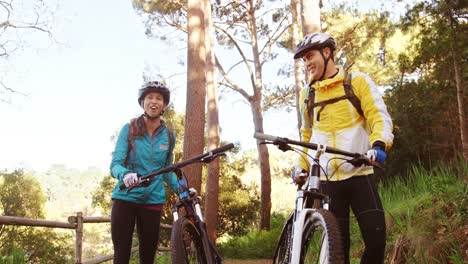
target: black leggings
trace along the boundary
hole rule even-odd
[[[111,216],[111,232],[114,249],[114,264],[128,264],[131,254],[132,236],[136,221],[139,244],[139,248],[140,264],[153,264],[159,238],[159,231],[161,215],[160,211],[151,210],[137,206],[136,204],[119,200],[113,200]]]
[[[373,175],[357,176],[342,181],[328,182],[321,182],[323,192],[329,195],[330,199],[330,205],[329,209],[336,217],[339,225],[343,243],[346,264],[350,263],[349,257],[350,245],[349,221],[350,206],[356,218],[360,228],[361,234],[365,244],[365,250],[361,259],[361,263],[377,264],[384,263],[386,233],[386,229],[384,211],[377,190]]]

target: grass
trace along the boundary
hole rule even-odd
[[[9,256],[0,256],[0,264],[22,264],[26,263],[25,258],[25,254],[23,250],[19,249],[14,249]]]
[[[397,178],[390,183],[379,187],[379,192],[386,212],[387,228],[387,240],[386,263],[393,261],[397,263],[468,263],[466,234],[468,234],[468,190],[467,186],[468,178],[468,163],[464,159],[455,163],[424,170],[421,166],[414,166],[408,176],[404,178]],[[273,253],[285,216],[273,214],[272,218],[274,222],[270,231],[253,231],[244,236],[233,238],[218,246],[224,258],[243,259],[270,258]],[[352,218],[350,230],[352,243],[351,254],[351,263],[358,263],[364,247],[356,221]]]

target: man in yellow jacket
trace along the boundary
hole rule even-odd
[[[355,153],[367,153],[368,157],[382,164],[386,158],[386,152],[391,146],[393,141],[392,122],[381,95],[373,81],[365,73],[346,73],[343,68],[335,64],[333,56],[336,49],[335,40],[329,35],[325,33],[313,33],[308,35],[298,44],[293,59],[302,59],[310,76],[309,84],[301,91],[300,106],[302,118],[301,141],[321,144]],[[372,167],[368,166],[355,167],[338,159],[333,159],[339,155],[329,154],[323,154],[319,162],[325,172],[321,179],[322,191],[329,195],[331,201],[329,209],[337,218],[343,240],[345,263],[349,263],[349,250],[350,246],[349,229],[349,216],[351,208],[358,222],[365,245],[365,250],[361,259],[361,263],[384,263],[386,232],[384,211],[377,191]],[[293,179],[296,183],[302,180],[311,167],[311,160],[304,155],[298,161],[293,174]],[[312,158],[316,151],[305,149]]]

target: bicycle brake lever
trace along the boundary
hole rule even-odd
[[[355,158],[347,161],[349,163],[356,167],[359,167],[364,164],[380,168],[383,168],[383,164],[377,162],[368,158],[363,155],[360,156]]]
[[[278,146],[278,149],[282,150],[284,152],[291,150],[292,150],[292,147],[288,145],[285,141],[281,139],[278,139],[274,141],[273,144]]]
[[[131,185],[127,188],[127,193],[131,191],[132,189],[136,187],[141,186],[147,187],[151,182],[151,180],[150,179],[146,179],[140,180],[139,178],[139,180]]]

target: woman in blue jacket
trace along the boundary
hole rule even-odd
[[[178,188],[177,179],[173,172],[156,176],[147,187],[136,187],[129,192],[125,189],[119,191],[119,186],[123,183],[127,188],[138,181],[138,175],[144,175],[172,164],[172,154],[175,136],[166,126],[164,121],[161,117],[170,101],[170,92],[166,86],[160,82],[148,82],[139,90],[138,101],[144,112],[141,116],[133,119],[122,127],[114,150],[110,168],[112,177],[117,178],[118,182],[112,193],[111,231],[114,248],[114,264],[128,264],[131,252],[132,236],[136,222],[139,241],[139,248],[140,264],[153,263],[159,238],[159,231],[162,207],[166,201],[166,196],[163,181],[177,193]]]

